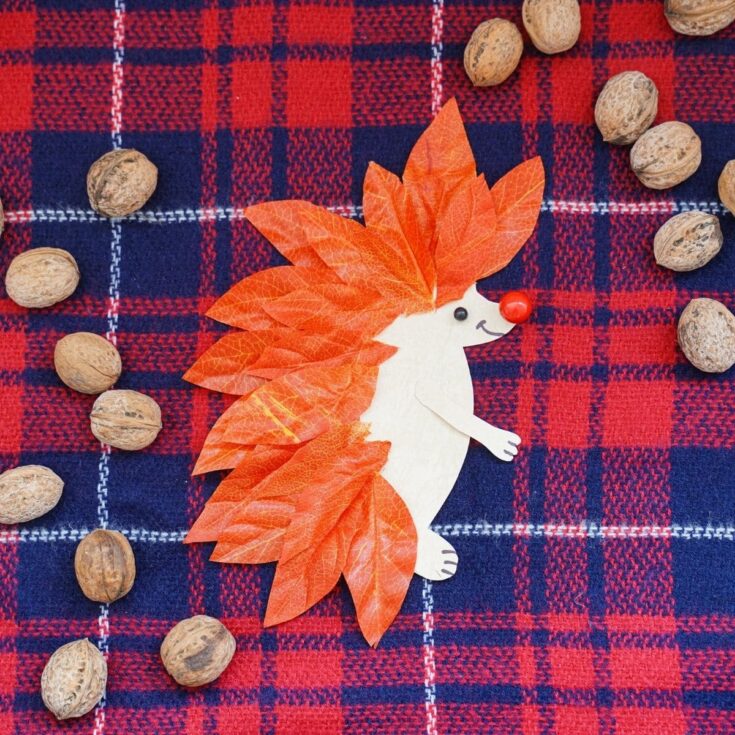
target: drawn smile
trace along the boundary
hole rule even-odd
[[[476,329],[479,329],[491,336],[499,337],[504,336],[504,333],[499,333],[488,330],[485,326],[486,320],[482,319],[476,326]]]

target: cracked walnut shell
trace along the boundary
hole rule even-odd
[[[516,69],[523,51],[523,42],[521,34],[512,22],[499,18],[493,18],[482,23],[474,30],[464,52],[464,68],[473,85],[481,87],[498,85],[506,80]]]
[[[522,8],[522,17],[523,23],[534,46],[540,51],[546,54],[554,54],[566,51],[573,47],[578,40],[581,30],[581,15],[580,6],[577,0],[524,0]]]
[[[160,407],[152,398],[133,390],[110,390],[101,394],[94,403],[90,417],[92,434],[101,442],[116,448],[131,451],[143,449],[151,444],[156,438],[162,427]]]
[[[157,185],[158,169],[146,156],[134,149],[117,149],[107,153],[92,164],[87,176],[87,190],[91,206],[102,215],[112,218],[124,217],[142,208],[152,195]]]
[[[204,615],[198,615],[178,622],[166,636],[160,650],[162,661],[169,674],[182,686],[195,687],[207,684],[218,678],[228,666],[235,652],[236,644],[234,637],[222,623],[214,618]]]
[[[649,188],[660,190],[670,188],[684,181],[696,172],[701,162],[701,140],[694,130],[687,124],[676,121],[669,121],[651,128],[640,137],[631,149],[630,160],[632,169],[640,181]]]
[[[63,492],[64,482],[57,474],[47,467],[39,465],[25,465],[8,470],[0,474],[0,524],[13,524],[25,522],[38,518],[53,509],[59,501]]]
[[[59,720],[80,717],[91,711],[101,699],[105,690],[107,678],[107,664],[101,652],[86,638],[73,641],[62,646],[52,654],[43,671],[41,681],[41,693],[44,704]]]
[[[13,259],[6,274],[5,285],[8,297],[18,305],[28,308],[46,308],[66,299],[73,293],[79,283],[80,275],[76,261],[71,254],[64,250],[56,248],[42,247],[25,251]]]
[[[707,36],[715,33],[731,24],[735,18],[735,0],[664,0],[664,10],[667,21],[673,30],[682,34],[694,36]]]
[[[125,596],[133,586],[136,574],[135,558],[130,544],[125,536],[120,532],[104,529],[97,529],[85,536],[76,548],[74,564],[76,578],[84,595],[90,600],[103,603],[111,603]]]
[[[723,235],[718,218],[708,213],[697,211],[689,211],[677,215],[669,219],[657,232],[654,239],[654,253],[657,264],[678,272],[686,272],[702,267],[718,254],[723,244]]]
[[[111,388],[119,378],[122,370],[121,358],[115,346],[102,336],[87,332],[80,332],[67,335],[57,342],[54,353],[54,363],[57,374],[64,384],[76,391],[87,394],[98,394]]]
[[[604,141],[616,145],[625,145],[633,143],[649,128],[656,116],[658,108],[658,91],[654,82],[643,73],[636,71],[626,71],[611,77],[604,86],[596,102],[594,114],[596,124],[602,135]]]

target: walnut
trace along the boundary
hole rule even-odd
[[[664,5],[665,15],[672,29],[681,34],[696,36],[704,36],[711,35],[728,26],[735,20],[735,0],[665,0]]]
[[[44,704],[59,720],[80,717],[91,711],[103,696],[107,679],[107,663],[99,650],[86,638],[73,641],[62,646],[52,654],[43,671],[41,682],[41,691]]]
[[[464,52],[464,68],[473,85],[482,87],[497,85],[505,81],[516,69],[523,51],[523,42],[521,34],[512,22],[499,18],[493,18],[482,23],[474,30]]]
[[[51,306],[69,297],[78,286],[80,275],[76,261],[70,253],[62,249],[43,247],[25,251],[13,259],[6,274],[5,285],[8,297],[18,305],[28,308],[43,308]]]
[[[217,679],[228,666],[235,652],[236,644],[234,637],[224,625],[213,617],[198,615],[178,622],[166,636],[161,647],[161,658],[168,673],[182,686],[193,687],[201,686]]]
[[[110,390],[101,394],[94,403],[90,417],[92,433],[99,441],[120,449],[133,451],[145,448],[155,440],[162,427],[160,409],[157,403],[150,397],[133,390]]]
[[[630,154],[631,167],[642,184],[653,189],[666,189],[679,184],[696,172],[701,162],[701,140],[689,125],[676,121],[661,123],[650,129],[639,138],[632,148]]]
[[[533,44],[538,50],[546,54],[554,54],[566,51],[574,46],[578,39],[581,29],[581,16],[579,3],[575,0],[524,0],[522,8],[522,17],[524,25]]]
[[[120,356],[115,346],[103,337],[89,332],[80,332],[67,335],[57,342],[54,353],[54,363],[57,374],[64,384],[76,391],[87,394],[98,394],[112,387],[120,376],[122,369]]]
[[[125,596],[133,586],[136,573],[135,558],[131,547],[126,537],[120,532],[103,529],[97,529],[84,537],[77,547],[74,564],[76,577],[84,595],[91,600],[103,603],[111,603]]]
[[[609,78],[598,97],[595,108],[595,120],[605,142],[617,145],[626,145],[634,142],[649,128],[656,116],[658,107],[658,91],[655,83],[640,71],[627,71]]]
[[[678,342],[687,359],[697,368],[708,373],[723,373],[735,364],[735,317],[724,304],[709,298],[698,298],[691,301],[682,312],[678,325]]]
[[[135,149],[117,149],[107,153],[92,164],[87,177],[87,190],[91,206],[102,215],[113,218],[129,215],[144,206],[155,190],[157,184],[158,168],[144,155]]]
[[[723,235],[718,218],[713,215],[697,211],[688,211],[670,218],[657,232],[654,239],[654,253],[656,261],[661,266],[680,272],[689,271],[702,267],[718,254],[723,244]]]
[[[47,467],[38,465],[26,465],[5,471],[0,476],[0,524],[12,524],[25,522],[38,518],[53,509],[59,501],[65,484],[60,477]]]
[[[735,216],[735,159],[729,161],[724,167],[718,181],[718,188],[719,198],[727,209]]]

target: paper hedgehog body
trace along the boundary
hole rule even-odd
[[[505,462],[514,458],[521,438],[474,417],[472,381],[463,347],[497,340],[515,325],[476,290],[476,282],[506,266],[533,231],[540,208],[545,175],[539,158],[524,162],[490,188],[476,168],[455,100],[443,108],[411,152],[402,179],[372,163],[364,183],[364,225],[303,201],[270,202],[249,207],[244,214],[292,264],[254,274],[233,287],[207,312],[210,317],[243,330],[224,336],[198,359],[185,378],[203,387],[240,396],[218,420],[205,442],[194,473],[230,469],[187,536],[187,542],[217,541],[212,560],[239,563],[278,562],[266,614],[266,626],[289,620],[316,604],[344,576],[354,600],[359,624],[369,643],[375,646],[400,609],[413,573],[437,580],[450,578],[458,566],[453,546],[429,528],[451,490],[463,465],[470,438],[474,438]]]

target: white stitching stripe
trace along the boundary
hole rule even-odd
[[[636,524],[608,525],[590,521],[575,523],[541,523],[537,524],[497,523],[480,521],[471,523],[453,523],[434,525],[432,530],[446,537],[506,537],[588,539],[598,540],[656,538],[692,541],[735,541],[735,525],[725,524],[684,524],[662,525]],[[59,541],[77,542],[90,532],[90,528],[24,529],[0,531],[0,543],[52,542]],[[186,530],[173,530],[163,531],[141,528],[119,529],[131,542],[150,543],[181,543],[187,534]]]
[[[550,200],[542,201],[541,212],[605,216],[610,214],[643,215],[664,215],[696,210],[727,216],[729,212],[721,203],[713,201],[672,201],[650,202]],[[189,207],[166,210],[143,210],[126,217],[125,221],[158,224],[197,223],[204,221],[236,221],[245,219],[243,206],[218,206],[209,208]],[[68,223],[102,222],[106,220],[91,209],[66,207],[62,208],[38,208],[30,210],[11,210],[4,213],[8,223],[23,224],[39,222]],[[331,211],[353,218],[362,216],[362,206],[350,203],[324,205]]]

